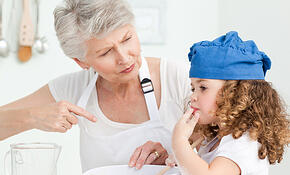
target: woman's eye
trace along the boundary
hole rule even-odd
[[[102,56],[104,56],[112,50],[110,48],[108,51],[101,55]]]
[[[125,42],[131,39],[133,37],[131,36],[127,38],[122,42]]]

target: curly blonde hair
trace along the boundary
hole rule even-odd
[[[282,159],[285,147],[290,143],[290,121],[287,119],[288,115],[286,112],[285,106],[278,94],[271,86],[271,84],[264,80],[226,80],[217,97],[217,107],[216,115],[218,119],[218,124],[204,125],[199,126],[199,130],[207,139],[211,139],[216,136],[222,137],[229,134],[232,134],[233,138],[236,139],[242,136],[247,130],[252,140],[257,140],[261,145],[258,154],[259,158],[262,159],[268,158],[270,164],[280,163]]]

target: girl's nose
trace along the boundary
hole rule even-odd
[[[191,101],[192,103],[197,101],[197,97],[196,93],[192,93],[191,97]]]

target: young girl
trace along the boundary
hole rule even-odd
[[[175,158],[183,174],[192,175],[268,175],[268,165],[281,162],[285,147],[288,146],[290,133],[286,111],[278,94],[264,78],[266,72],[271,66],[271,62],[265,53],[260,52],[253,41],[242,41],[236,32],[230,32],[222,36],[211,42],[205,41],[194,44],[190,50],[189,57],[191,64],[190,74],[192,90],[191,101],[191,107],[175,126],[172,141],[172,145]],[[205,138],[203,142],[197,146],[198,155],[194,152],[188,140],[192,134],[194,129],[196,131]],[[197,122],[199,127],[195,128]]]

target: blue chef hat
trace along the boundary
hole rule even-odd
[[[189,74],[190,78],[218,79],[227,80],[243,80],[264,79],[267,70],[269,70],[271,66],[271,61],[267,55],[263,52],[259,51],[254,41],[242,41],[237,32],[232,31],[212,41],[203,41],[196,43],[190,48],[190,52],[188,55],[189,61],[191,61],[191,66]]]

